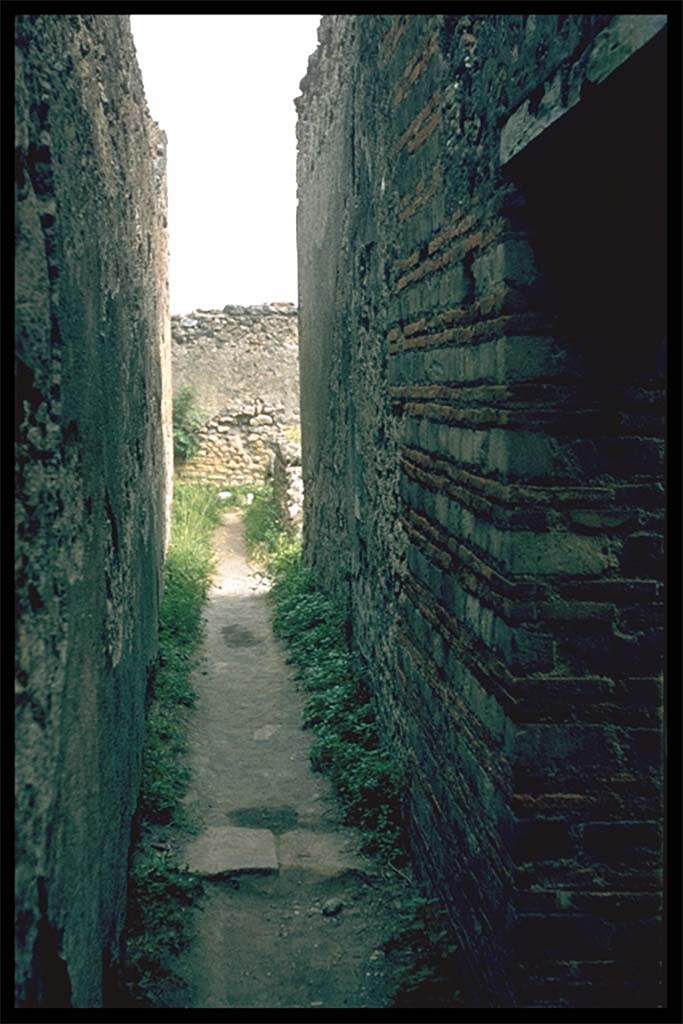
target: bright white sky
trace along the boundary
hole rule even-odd
[[[171,314],[188,313],[197,308],[221,308],[227,304],[247,305],[281,301],[297,302],[295,221],[296,217],[296,116],[293,102],[307,68],[307,58],[316,49],[319,15],[180,15],[131,15],[131,23],[150,113],[168,135],[168,169]]]

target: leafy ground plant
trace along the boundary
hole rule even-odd
[[[408,896],[404,895],[399,904],[393,931],[384,944],[384,951],[388,959],[393,962],[398,982],[393,1005],[398,1008],[448,1008],[460,1005],[460,994],[456,982],[457,947],[453,940],[446,913],[438,902],[415,894]]]
[[[362,848],[392,870],[394,903],[397,908],[395,927],[383,947],[396,981],[394,1007],[451,1007],[459,1005],[459,994],[453,982],[456,951],[444,912],[435,901],[418,896],[407,867],[407,856],[402,836],[400,800],[404,780],[401,767],[382,744],[377,728],[367,669],[349,649],[345,616],[321,590],[313,573],[302,562],[300,544],[283,534],[270,490],[266,486],[245,514],[249,549],[260,555],[273,579],[274,630],[287,646],[290,661],[296,666],[307,697],[303,710],[303,725],[317,734],[310,753],[313,769],[328,773],[339,797],[346,821],[359,827],[363,836]]]
[[[173,825],[192,829],[180,803],[189,781],[186,759],[189,712],[196,698],[189,681],[202,633],[202,612],[215,563],[212,542],[213,531],[220,522],[222,509],[214,490],[200,484],[176,481],[172,517],[172,536],[164,571],[164,591],[160,614],[160,652],[158,668],[151,686],[142,781],[137,817],[138,836],[131,860],[126,936],[125,985],[130,996],[141,1006],[162,1005],[163,994],[179,983],[173,977],[172,960],[191,939],[190,909],[201,895],[201,883],[175,864],[165,841],[165,830]]]
[[[275,570],[274,593],[274,630],[287,644],[290,659],[296,666],[308,697],[303,710],[303,725],[317,733],[311,752],[313,769],[328,772],[343,806],[346,821],[360,827],[364,834],[363,846],[367,852],[381,851],[398,863],[405,859],[399,842],[401,770],[380,743],[367,677],[358,659],[349,651],[344,617],[317,588],[313,574],[293,555]]]
[[[204,421],[204,415],[198,406],[195,390],[190,387],[185,387],[178,390],[173,396],[173,433],[174,457],[178,463],[183,463],[191,459],[198,452],[200,445],[199,431]]]
[[[250,559],[265,566],[271,574],[282,571],[285,565],[296,562],[300,559],[301,543],[289,530],[277,505],[271,479],[267,479],[258,488],[252,488],[252,499],[247,504],[244,512],[245,534],[247,550]]]

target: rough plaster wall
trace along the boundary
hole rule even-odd
[[[321,60],[321,45],[309,60],[307,82],[315,83],[298,103],[297,237],[299,290],[299,340],[303,487],[320,496],[304,503],[304,555],[312,565],[334,547],[336,537],[352,537],[348,489],[349,390],[338,383],[349,380],[348,347],[344,340],[348,319],[344,305],[349,295],[349,208],[353,187],[352,164],[352,103],[350,63],[356,53],[355,18],[323,19],[318,34],[323,46],[334,45],[338,60]],[[348,563],[339,563],[329,580],[341,606],[348,606],[350,570]]]
[[[661,16],[325,16],[298,107],[298,238],[305,554],[350,613],[355,643],[372,665],[385,729],[409,769],[408,813],[417,864],[451,908],[469,1000],[485,1005],[657,1005],[661,914],[662,408],[663,210],[661,126],[663,55],[645,44],[663,28]],[[633,132],[650,161],[633,158]]]
[[[209,481],[221,486],[261,483],[265,472],[272,462],[273,444],[298,443],[299,418],[298,316],[296,307],[288,303],[274,303],[245,307],[228,305],[222,310],[197,310],[187,316],[174,316],[172,320],[174,389],[192,388],[204,421],[199,434],[200,448],[193,458],[178,468],[183,477]]]
[[[172,335],[169,305],[169,273],[167,173],[167,141],[165,133],[157,123],[148,119],[148,123],[153,151],[153,177],[155,189],[156,205],[155,215],[157,227],[152,239],[157,321],[156,329],[150,320],[151,338],[158,337],[160,348],[161,425],[165,468],[165,529],[164,552],[170,543],[174,471],[173,446],[173,386]]]
[[[146,682],[156,657],[158,613],[170,474],[170,420],[163,385],[170,373],[166,264],[164,138],[148,116],[127,16],[20,16],[16,22],[16,596],[17,607],[16,722],[16,998],[18,1006],[101,1006],[103,960],[116,953],[124,909],[130,828],[139,786]]]
[[[299,200],[297,225],[300,293],[300,336],[303,494],[311,492],[311,500],[304,500],[304,554],[335,593],[338,603],[349,611],[357,645],[381,679],[390,679],[394,670],[398,623],[397,602],[405,569],[405,546],[398,505],[400,419],[394,415],[386,377],[385,315],[391,299],[389,273],[392,256],[392,226],[399,215],[397,193],[386,189],[389,138],[375,128],[375,109],[384,103],[382,80],[358,68],[362,86],[353,81],[349,71],[361,57],[357,18],[324,18],[320,30],[321,45],[310,60],[303,96],[298,102]],[[378,689],[379,709],[392,732],[396,727],[394,703],[385,688]],[[325,567],[331,554],[335,571],[329,574]]]
[[[207,421],[227,408],[235,408],[242,402],[259,400],[273,406],[282,406],[287,422],[299,421],[298,319],[296,306],[286,303],[274,303],[269,305],[246,306],[227,306],[222,310],[197,310],[187,316],[172,316],[173,382],[175,391],[185,387],[192,387],[196,393],[197,403]]]

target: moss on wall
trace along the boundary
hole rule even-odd
[[[156,658],[158,613],[171,472],[169,400],[170,340],[166,283],[165,138],[148,115],[127,16],[23,16],[16,19],[16,702],[17,943],[16,948],[16,997],[18,1006],[100,1006],[103,966],[116,952],[124,908],[130,830],[139,784],[146,684]]]
[[[447,905],[459,937],[472,1006],[656,1005],[661,998],[661,679],[662,661],[663,407],[665,18],[661,15],[474,15],[325,16],[298,105],[298,244],[305,558],[350,613],[353,642],[372,666],[379,716],[411,780],[404,802],[417,866]],[[648,838],[636,849],[618,848],[628,835]]]

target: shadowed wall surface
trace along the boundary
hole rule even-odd
[[[16,725],[16,1003],[24,1007],[100,1007],[105,966],[116,954],[124,910],[131,823],[139,788],[146,682],[155,662],[162,565],[171,494],[170,341],[167,294],[165,137],[148,115],[127,17],[60,15],[16,18],[16,600],[17,604]]]
[[[661,1003],[662,630],[663,626],[666,19],[662,15],[325,16],[298,105],[298,246],[305,557],[350,614],[353,642],[371,665],[385,733],[407,768],[406,813],[417,867],[448,906],[460,943],[459,963],[469,1006],[655,1006]]]

